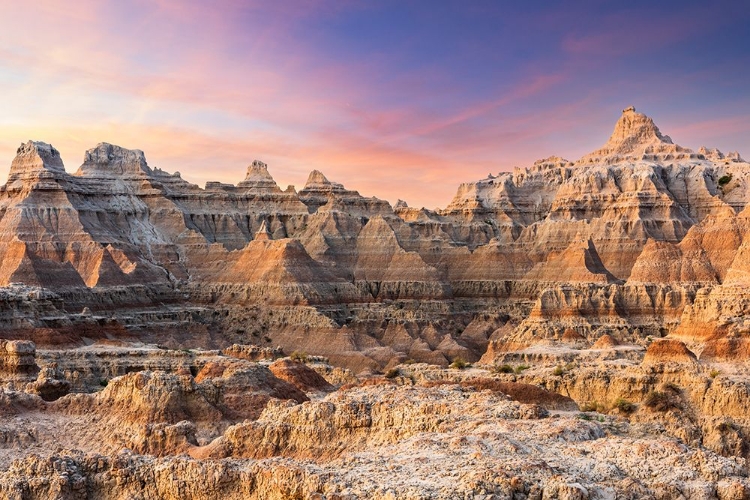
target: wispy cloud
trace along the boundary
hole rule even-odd
[[[695,80],[695,68],[666,76],[612,71],[617,62],[635,53],[653,64],[665,58],[665,51],[700,32],[699,26],[719,24],[716,14],[700,16],[708,7],[692,7],[673,12],[618,8],[596,16],[581,6],[543,11],[499,7],[492,2],[459,9],[434,9],[430,3],[380,5],[351,1],[304,0],[287,2],[226,0],[216,3],[176,0],[117,2],[113,0],[86,0],[64,3],[42,0],[35,2],[0,2],[0,162],[9,164],[19,143],[30,138],[52,142],[62,153],[70,172],[76,169],[85,150],[101,140],[144,150],[151,163],[202,185],[207,179],[237,183],[254,157],[267,161],[280,184],[302,184],[313,167],[363,193],[432,207],[449,202],[457,184],[555,153],[575,159],[606,140],[611,124],[600,117],[631,103],[631,95],[658,102],[669,97],[672,107],[707,92],[706,78]],[[677,139],[702,134],[748,130],[738,111],[717,116],[718,123],[664,130]],[[370,31],[372,49],[361,54],[346,50],[384,9],[391,15]],[[748,74],[722,60],[723,88],[740,89]],[[445,31],[457,19],[477,24]]]

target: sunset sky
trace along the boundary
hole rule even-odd
[[[703,145],[750,154],[750,10],[746,1],[695,2],[429,1],[136,1],[78,0],[70,2],[0,0],[0,182],[4,182],[17,146],[29,139],[47,141],[60,150],[69,173],[78,169],[85,150],[102,141],[143,150],[151,166],[182,173],[183,178],[203,186],[208,179],[239,183],[252,159],[264,160],[280,186],[303,186],[310,170],[317,169],[349,188],[394,202],[401,197],[414,206],[446,206],[459,184],[555,154],[573,160],[605,143],[622,109],[631,104],[651,117],[676,143],[696,149]]]

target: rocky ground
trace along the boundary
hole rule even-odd
[[[290,359],[277,350],[238,345],[224,351],[178,351],[146,345],[99,345],[64,351],[35,351],[33,343],[15,341],[3,343],[1,351],[0,495],[4,498],[410,498],[582,499],[629,498],[741,499],[750,497],[747,463],[750,395],[747,368],[698,361],[683,344],[658,341],[647,347],[603,346],[595,352],[547,352],[506,363],[447,368],[415,363],[397,365],[383,374],[354,374],[298,352]]]

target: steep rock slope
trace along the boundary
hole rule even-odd
[[[19,148],[6,185],[0,188],[0,285],[4,285],[15,313],[0,317],[0,328],[22,325],[38,341],[40,328],[64,329],[74,342],[77,325],[88,325],[88,335],[105,324],[135,337],[157,341],[160,335],[175,344],[222,346],[254,338],[292,350],[302,347],[327,356],[348,352],[341,359],[359,368],[387,365],[389,359],[413,358],[444,363],[459,355],[477,360],[492,341],[494,351],[575,338],[580,345],[590,345],[605,333],[622,342],[676,332],[683,337],[705,338],[746,331],[743,321],[747,280],[747,203],[750,196],[750,166],[737,154],[702,148],[698,153],[675,144],[647,116],[625,108],[605,146],[575,162],[552,156],[527,168],[462,185],[447,209],[431,211],[364,197],[314,170],[302,190],[279,188],[263,162],[254,161],[238,185],[210,182],[203,189],[148,164],[142,152],[103,143],[85,153],[83,163],[75,174],[66,173],[58,151],[46,143],[28,141]],[[26,301],[21,284],[36,286],[41,294],[56,294],[57,303]],[[407,332],[409,336],[385,334],[389,328]],[[69,312],[87,308],[87,316]]]

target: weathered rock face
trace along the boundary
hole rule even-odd
[[[675,332],[687,342],[743,333],[748,278],[750,167],[740,156],[703,148],[696,153],[673,143],[648,117],[630,108],[624,110],[605,146],[575,162],[552,156],[526,168],[461,185],[452,203],[444,210],[431,211],[364,197],[314,170],[302,191],[280,190],[263,161],[253,161],[239,185],[208,183],[204,189],[148,165],[143,152],[103,143],[85,153],[83,163],[74,176],[65,172],[59,153],[51,145],[31,141],[20,146],[7,184],[0,189],[0,283],[14,314],[0,315],[0,328],[24,327],[28,338],[45,338],[40,328],[65,329],[65,337],[96,338],[96,328],[171,345],[223,348],[234,343],[257,343],[330,356],[356,369],[384,367],[392,360],[416,359],[444,364],[458,357],[476,361],[491,344],[493,353],[558,341],[585,348],[607,333],[616,341],[634,342]],[[58,301],[26,300],[25,291],[13,284],[33,285]],[[462,332],[478,319],[495,328]],[[86,308],[92,313],[86,317],[68,312]]]
[[[110,178],[118,178],[126,176],[145,177],[153,173],[147,164],[144,153],[139,150],[131,150],[105,143],[100,143],[94,148],[89,150],[85,153],[84,160],[76,175],[87,177]]]
[[[11,341],[0,339],[0,380],[33,376],[40,370],[36,363],[36,347],[33,342],[27,341]]]
[[[270,400],[259,416],[213,432],[214,439],[200,438],[201,428],[216,409],[200,386],[187,375],[175,376],[162,373],[136,373],[114,380],[97,395],[66,396],[53,404],[30,400],[21,393],[0,393],[1,409],[14,408],[0,424],[0,473],[0,494],[9,498],[116,498],[135,497],[228,499],[347,498],[471,498],[479,495],[521,499],[676,498],[744,498],[750,490],[743,459],[724,456],[689,440],[673,438],[674,425],[663,427],[653,420],[664,412],[642,405],[634,419],[590,411],[571,416],[575,402],[535,386],[472,374],[409,365],[401,368],[409,377],[371,379],[310,402]],[[705,425],[705,445],[728,452],[736,442],[731,438],[742,430],[724,421]],[[125,405],[131,399],[140,411],[136,420],[123,418]],[[689,412],[673,409],[662,418],[676,423]],[[672,405],[688,404],[689,395],[673,395]],[[28,433],[12,433],[5,426],[9,421]],[[631,377],[615,378],[615,388],[627,384]],[[565,411],[547,418],[555,405]],[[706,405],[727,405],[706,397]],[[425,381],[412,386],[410,379]]]

